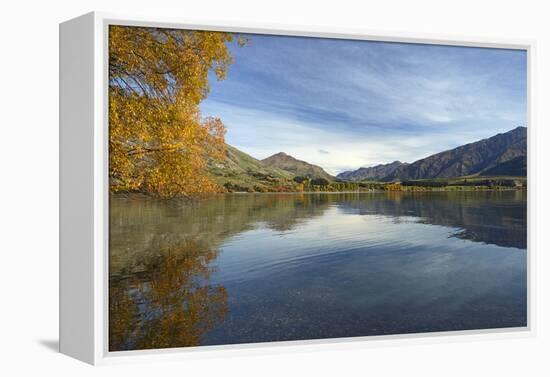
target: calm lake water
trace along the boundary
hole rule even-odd
[[[110,209],[110,350],[120,350],[276,341],[526,326],[527,313],[526,193],[518,191],[501,192],[474,192],[315,194],[264,194],[222,195],[194,202],[133,197],[111,197]]]

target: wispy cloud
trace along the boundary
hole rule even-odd
[[[259,158],[281,151],[322,166],[334,173],[346,169],[399,160],[409,162],[436,152],[526,124],[526,55],[521,51],[356,41],[340,41],[327,39],[263,36],[252,35],[250,46],[234,49],[235,61],[225,81],[213,82],[210,97],[201,105],[204,114],[220,116],[228,127],[228,142]]]

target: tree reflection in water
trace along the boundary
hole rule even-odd
[[[212,328],[223,319],[228,309],[225,287],[207,284],[212,270],[210,263],[217,257],[218,251],[193,241],[186,240],[174,243],[165,236],[155,236],[151,244],[158,250],[155,257],[144,259],[139,272],[122,271],[119,275],[110,277],[110,308],[109,351],[192,346],[199,345],[203,334]]]
[[[518,258],[517,253],[501,253],[496,257],[492,248],[483,248],[484,244],[510,248],[526,249],[527,239],[526,192],[483,192],[283,194],[223,195],[197,201],[163,200],[135,197],[112,197],[110,203],[109,258],[110,292],[109,343],[111,351],[234,343],[239,339],[238,332],[255,334],[249,341],[260,339],[260,333],[286,337],[297,321],[285,310],[276,317],[290,327],[274,329],[266,327],[264,319],[281,310],[281,303],[298,306],[300,302],[278,290],[257,293],[270,284],[289,283],[288,291],[298,290],[304,300],[311,300],[332,290],[336,292],[348,279],[355,278],[358,283],[334,295],[341,298],[352,289],[363,291],[370,284],[390,284],[383,279],[395,271],[388,267],[405,263],[408,254],[384,253],[379,256],[389,270],[374,281],[367,280],[378,272],[363,273],[374,265],[370,259],[355,276],[346,270],[346,279],[331,278],[331,267],[321,271],[317,281],[292,272],[299,264],[289,266],[288,275],[280,281],[270,280],[269,273],[245,276],[253,283],[235,288],[229,279],[223,280],[220,275],[249,274],[239,266],[252,266],[258,270],[274,264],[261,264],[263,250],[274,241],[281,250],[277,255],[282,258],[285,250],[290,261],[301,252],[309,253],[315,244],[342,250],[363,236],[360,250],[371,247],[369,228],[365,227],[349,235],[347,220],[361,216],[393,220],[385,223],[387,235],[392,234],[392,224],[411,222],[453,228],[450,237],[475,241],[472,250],[487,251],[476,256],[473,264],[467,253],[453,254],[453,264],[439,266],[457,272],[457,278],[470,271],[476,277],[476,269],[491,271],[512,266],[517,275],[511,275],[506,291],[511,296],[486,296],[497,301],[493,308],[486,297],[479,301],[489,303],[480,309],[497,311],[505,305],[512,305],[514,325],[524,320],[523,301],[525,297],[522,263],[507,265]],[[218,252],[248,233],[270,229],[276,238],[257,239],[249,238],[249,245],[236,251],[240,257],[223,265]],[[439,290],[435,280],[422,286],[422,250],[418,251],[420,264],[414,265],[421,277],[410,288],[420,304],[435,294],[445,295],[446,289]],[[321,320],[334,316],[338,321],[339,307],[385,293],[382,289],[368,294],[360,293],[349,300],[332,305],[328,302]],[[322,231],[340,232],[336,238],[325,237],[323,232],[303,233],[300,229],[323,219],[330,226],[319,225]],[[457,290],[447,298],[453,302],[460,302],[460,297],[470,297],[471,290]],[[442,252],[433,256],[439,261],[445,254],[446,240],[437,238],[432,241],[442,247]],[[479,284],[478,290],[493,289],[494,280],[489,279]],[[364,316],[383,307],[378,305],[357,314]],[[354,321],[339,323],[340,328],[353,328]],[[304,306],[297,318],[307,318],[308,307]],[[226,338],[216,338],[215,332],[224,328]],[[376,318],[388,318],[394,311],[389,309]],[[213,275],[213,264],[220,264],[220,273]],[[443,307],[435,306],[434,313],[452,306],[446,303]],[[459,288],[464,283],[458,278],[452,282]],[[313,283],[313,288],[306,296],[302,293]],[[325,324],[317,328],[320,334],[327,329]],[[390,306],[400,302],[393,299],[385,303]],[[404,279],[416,270],[404,271]],[[259,315],[260,325],[250,319]],[[430,245],[421,244],[429,255]],[[405,259],[385,260],[394,255]],[[361,253],[339,253],[360,257]],[[214,279],[223,282],[224,286],[212,283]],[[312,321],[304,334],[310,334]],[[246,305],[251,296],[252,308]],[[386,330],[397,328],[393,323]],[[319,244],[325,238],[329,244]],[[271,301],[277,294],[280,300]],[[304,264],[314,269],[314,264]],[[444,283],[448,285],[451,274]],[[225,286],[231,294],[230,301]],[[357,334],[351,331],[346,336]]]

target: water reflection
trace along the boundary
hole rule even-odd
[[[124,268],[110,277],[109,285],[110,289],[110,311],[109,346],[111,351],[117,350],[179,347],[199,345],[203,335],[223,319],[227,311],[227,294],[223,286],[209,284],[208,280],[212,270],[210,264],[216,257],[218,252],[192,241],[174,239],[173,235],[154,235],[151,241],[152,253],[140,261],[138,269],[136,265],[130,270]]]
[[[446,226],[460,229],[454,236],[464,239],[507,247],[526,248],[527,242],[527,220],[526,191],[481,191],[479,192],[453,192],[409,193],[395,192],[382,195],[375,195],[367,200],[348,200],[344,199],[341,205],[346,210],[363,214],[378,214],[390,216],[397,218],[404,216],[420,217],[423,223]]]
[[[220,196],[194,202],[115,197],[110,202],[110,350],[178,347],[205,344],[218,344],[479,328],[523,326],[526,320],[526,257],[516,249],[526,249],[526,193],[504,192],[345,194],[269,194]]]

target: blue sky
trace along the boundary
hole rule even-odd
[[[411,162],[435,153],[521,126],[526,126],[526,55],[525,51],[496,49],[277,36],[249,35],[249,44],[242,48],[230,46],[236,62],[230,66],[226,80],[220,81],[211,76],[211,93],[201,105],[202,115],[220,117],[227,127],[226,142],[259,159],[282,151],[295,157],[321,166],[331,173],[400,160],[404,162]]]

